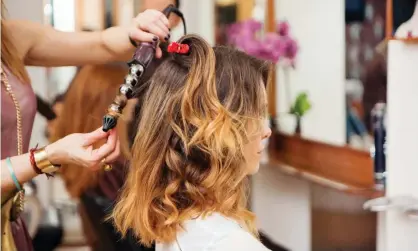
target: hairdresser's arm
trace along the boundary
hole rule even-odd
[[[28,21],[18,20],[10,20],[5,22],[11,36],[13,42],[17,49],[20,56],[27,65],[46,66],[60,66],[104,63],[117,60],[126,60],[130,58],[135,48],[129,41],[129,37],[138,42],[143,41],[152,41],[156,35],[161,41],[168,36],[169,32],[168,28],[169,24],[167,19],[161,12],[154,10],[148,10],[138,15],[132,22],[132,25],[125,27],[112,27],[103,31],[87,32],[64,32],[56,30],[52,27]],[[157,53],[157,57],[161,55],[160,49]]]
[[[119,144],[116,133],[113,129],[110,133],[105,133],[101,128],[93,132],[84,134],[72,134],[45,147],[47,153],[48,159],[51,163],[58,164],[72,164],[81,166],[95,170],[99,168],[101,161],[105,158],[106,162],[111,162],[117,159],[119,155]],[[11,157],[12,168],[19,184],[24,184],[38,175],[34,170],[30,162],[30,158],[28,153],[17,156]],[[7,164],[6,160],[1,160],[1,192],[2,202],[13,194],[16,188]],[[102,140],[107,140],[107,142],[97,149],[93,149],[92,145]]]
[[[13,168],[15,175],[21,184],[28,181],[38,175],[31,166],[29,158],[29,154],[25,154],[17,156],[11,158],[12,166],[15,167],[20,167],[18,168]],[[7,201],[16,189],[5,160],[1,160],[1,192],[2,202]]]

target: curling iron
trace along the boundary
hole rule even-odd
[[[125,77],[124,84],[121,85],[119,89],[119,93],[116,97],[111,105],[109,106],[107,114],[103,117],[103,131],[107,132],[108,131],[116,127],[118,118],[121,116],[123,109],[126,105],[128,100],[133,97],[133,92],[135,87],[138,83],[141,77],[150,64],[154,58],[157,46],[158,46],[158,39],[157,41],[147,42],[142,42],[137,48],[133,56],[132,60],[128,62],[129,72],[127,76]],[[184,32],[186,35],[186,25],[184,17],[182,13],[173,5],[169,5],[163,10],[163,14],[169,19],[170,14],[174,13],[179,16],[182,20],[184,28]]]

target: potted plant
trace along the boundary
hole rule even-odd
[[[300,134],[301,132],[301,120],[304,115],[311,109],[311,104],[308,98],[308,96],[306,92],[301,92],[296,98],[291,108],[289,113],[295,116],[296,119],[295,134]]]

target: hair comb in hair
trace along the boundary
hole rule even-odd
[[[125,78],[124,84],[120,86],[119,93],[115,99],[108,109],[108,113],[104,116],[103,121],[103,131],[107,132],[108,131],[116,127],[118,118],[121,114],[123,109],[126,105],[128,99],[132,98],[134,88],[145,71],[153,59],[155,54],[156,49],[158,45],[158,41],[151,42],[143,42],[139,44],[133,56],[132,60],[128,62],[129,68],[129,74]],[[185,34],[186,32],[186,27],[183,15],[174,5],[170,5],[163,10],[163,14],[168,17],[172,12],[181,17],[183,23]]]
[[[188,53],[190,48],[188,44],[183,44],[175,42],[171,42],[168,46],[167,48],[167,52],[172,53],[182,54],[186,54]]]

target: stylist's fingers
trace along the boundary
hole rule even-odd
[[[117,138],[116,142],[116,146],[113,152],[112,152],[107,156],[106,157],[106,163],[112,163],[114,162],[119,158],[121,150],[120,152],[120,142],[118,138]]]
[[[148,42],[157,41],[158,39],[158,37],[157,36],[139,29],[134,28],[130,33],[130,38],[137,42],[137,43],[142,42]]]
[[[158,23],[152,22],[154,23],[143,23],[138,26],[140,30],[145,31],[149,33],[153,34],[159,37],[161,39],[159,40],[164,40],[168,37],[169,33],[168,28],[167,31],[166,31],[157,24]]]
[[[164,26],[169,27],[170,27],[170,23],[167,17],[161,12],[157,13],[156,14],[159,20],[161,20],[164,25]]]
[[[145,13],[149,13],[152,17],[151,19],[155,22],[153,23],[161,23],[161,28],[162,28],[168,32],[168,29],[170,25],[168,18],[161,12],[156,10],[146,10]]]
[[[158,46],[156,49],[156,58],[161,58],[162,56],[162,51],[160,47]]]
[[[165,34],[167,34],[165,38],[169,38],[170,36],[169,31],[170,33],[169,27],[164,24],[162,20],[157,20],[155,23],[155,25],[159,27],[160,29],[164,31]]]
[[[169,24],[168,20],[164,15],[162,12],[155,10],[146,10],[135,17],[133,21],[136,28],[149,33],[153,34],[157,36],[162,40],[169,34]]]
[[[100,128],[99,128],[92,132],[88,133],[84,135],[84,141],[83,146],[87,146],[91,145],[96,142],[100,140],[105,139],[109,134],[108,132],[104,132],[101,126]]]
[[[150,33],[137,29],[134,30],[130,32],[130,38],[137,42],[138,43],[142,42],[146,42],[157,41],[158,39],[158,37]],[[161,58],[162,54],[162,52],[158,45],[157,47],[156,50],[156,56],[157,58]]]
[[[98,161],[103,159],[105,158],[113,152],[116,148],[117,142],[118,142],[117,137],[116,130],[111,130],[107,139],[107,142],[104,144],[99,148],[92,151],[92,155],[94,160]]]

